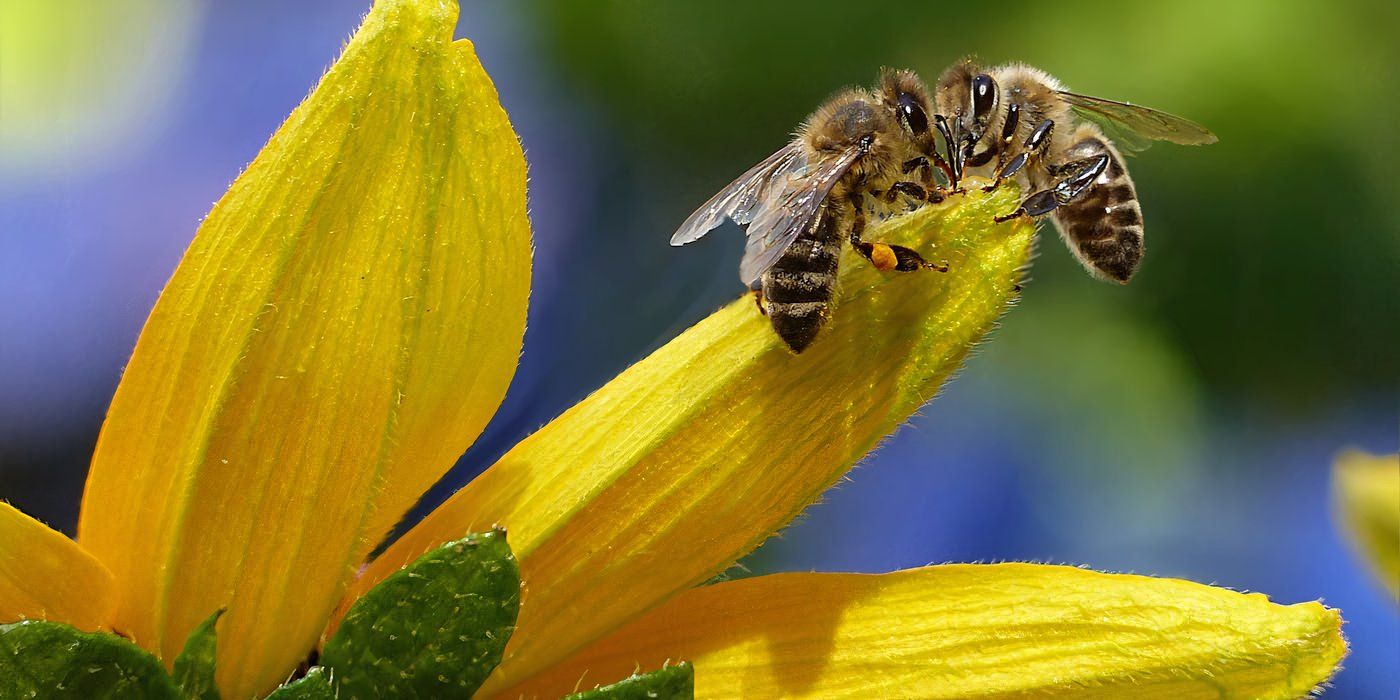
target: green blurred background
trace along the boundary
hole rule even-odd
[[[1321,598],[1343,609],[1354,652],[1329,697],[1394,698],[1400,690],[1400,617],[1334,530],[1326,493],[1331,456],[1348,444],[1380,452],[1398,449],[1400,215],[1396,214],[1397,4],[1282,1],[1126,3],[563,2],[465,2],[458,34],[473,39],[527,148],[537,249],[536,278],[523,362],[510,396],[486,434],[423,507],[430,507],[518,439],[742,290],[736,272],[743,239],[732,226],[680,251],[665,245],[677,223],[718,188],[781,144],[812,107],[844,84],[869,84],[884,65],[916,69],[930,81],[952,60],[972,52],[988,62],[1025,61],[1055,74],[1074,90],[1162,108],[1208,125],[1221,141],[1203,149],[1159,144],[1128,163],[1141,194],[1149,245],[1142,270],[1126,288],[1092,281],[1048,230],[1021,303],[945,392],[800,522],[733,573],[796,569],[880,571],[938,561],[1028,559],[1183,577],[1265,592],[1284,602]],[[332,60],[368,1],[197,3],[179,0],[129,0],[102,7],[74,1],[0,0],[0,497],[71,530],[92,441],[140,323],[205,211]]]

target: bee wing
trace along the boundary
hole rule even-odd
[[[838,155],[810,165],[796,177],[787,180],[786,187],[772,190],[751,212],[752,217],[747,230],[746,250],[740,266],[740,275],[745,284],[751,286],[774,264],[801,233],[807,230],[817,221],[822,205],[834,186],[864,152],[860,146],[852,146]]]
[[[1218,139],[1214,134],[1204,127],[1187,119],[1149,108],[1122,102],[1068,92],[1059,92],[1061,96],[1071,105],[1077,115],[1100,125],[1115,144],[1126,150],[1135,152],[1143,150],[1153,141],[1165,141],[1186,145],[1201,145],[1215,143]]]
[[[723,223],[726,217],[744,225],[751,221],[756,207],[775,186],[806,167],[806,161],[799,142],[794,141],[751,168],[715,195],[687,218],[669,240],[672,246],[679,246],[695,241]]]

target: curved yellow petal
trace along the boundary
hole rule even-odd
[[[1347,451],[1336,460],[1333,477],[1333,489],[1337,512],[1356,548],[1394,597],[1400,600],[1400,455],[1373,456],[1359,451]]]
[[[970,186],[972,194],[875,226],[868,238],[913,246],[952,265],[950,273],[885,274],[848,252],[841,266],[839,305],[829,326],[802,356],[788,353],[749,298],[740,299],[699,323],[521,443],[378,558],[352,590],[352,595],[438,543],[496,523],[509,527],[525,585],[519,623],[504,660],[486,689],[521,680],[680,591],[724,569],[789,522],[936,392],[1012,300],[1034,230],[1028,222],[993,227],[992,216],[1015,209],[1018,194],[1006,188],[987,196]]]
[[[1262,594],[1242,594],[1180,580],[1097,573],[1072,567],[1024,564],[934,566],[882,575],[842,574],[784,574],[741,580],[690,590],[502,697],[553,697],[598,681],[661,667],[667,659],[693,662],[697,698],[774,697],[864,698],[881,697],[960,698],[1062,697],[1089,698],[1298,698],[1329,679],[1346,650],[1339,613],[1314,602],[1285,606],[1272,603]]]
[[[0,624],[29,618],[63,622],[88,631],[106,628],[110,625],[115,599],[112,575],[104,566],[70,539],[0,500]]]
[[[219,627],[219,683],[226,697],[247,697],[279,682],[310,651],[350,577],[376,542],[474,440],[503,397],[521,348],[528,292],[530,253],[523,154],[494,89],[468,42],[451,42],[457,5],[437,0],[383,0],[375,6],[333,67],[210,213],[151,314],[114,399],[94,457],[79,530],[80,541],[111,568],[123,588],[118,627],[170,662],[189,631],[219,607],[229,608]]]

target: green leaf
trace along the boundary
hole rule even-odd
[[[266,700],[334,700],[336,696],[331,675],[325,668],[318,666],[310,668],[304,677],[280,687],[267,696]]]
[[[383,580],[353,604],[336,632],[322,649],[321,664],[333,670],[340,698],[470,697],[499,662],[513,629],[519,608],[520,581],[518,566],[506,542],[505,531],[498,529],[439,546]]]
[[[220,696],[215,681],[216,635],[215,624],[225,611],[221,609],[214,613],[202,623],[189,635],[181,652],[174,661],[174,679],[181,693],[185,698],[192,700],[219,700]]]
[[[100,698],[176,700],[179,696],[174,683],[156,658],[125,639],[109,633],[88,633],[64,624],[41,621],[25,621],[0,626],[0,697],[90,700]]]
[[[692,665],[686,661],[679,664],[646,674],[636,674],[620,682],[588,691],[567,696],[564,700],[688,700],[694,698],[694,674]]]

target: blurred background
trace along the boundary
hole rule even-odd
[[[666,244],[677,223],[718,188],[783,143],[809,109],[842,85],[871,82],[882,65],[914,68],[931,81],[953,59],[974,51],[988,62],[1022,60],[1046,69],[1078,91],[1160,107],[1210,126],[1221,142],[1203,149],[1158,145],[1130,162],[1148,222],[1149,252],[1134,284],[1122,288],[1088,279],[1052,233],[1044,238],[1023,301],[944,393],[793,527],[746,560],[735,576],[781,570],[882,571],[943,561],[1036,560],[1177,577],[1267,593],[1283,603],[1321,598],[1344,611],[1353,651],[1328,698],[1395,698],[1400,684],[1400,615],[1335,530],[1328,500],[1329,464],[1343,446],[1394,452],[1398,435],[1400,215],[1395,212],[1398,12],[1394,3],[1321,5],[1301,0],[1043,3],[670,2],[465,2],[458,34],[473,39],[527,148],[536,243],[535,284],[522,366],[495,422],[424,506],[434,505],[526,434],[742,290],[735,273],[742,237],[730,228],[681,251]],[[0,0],[0,497],[71,534],[86,468],[104,411],[142,322],[206,211],[336,56],[370,0],[195,2],[187,0]]]

